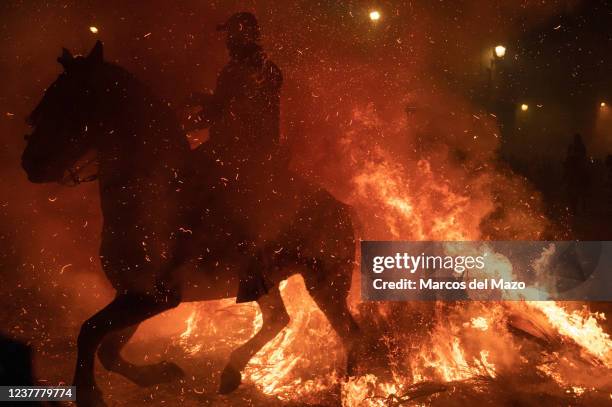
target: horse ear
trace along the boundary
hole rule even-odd
[[[98,40],[86,58],[89,61],[95,63],[102,63],[103,61],[103,46],[102,41]]]
[[[73,61],[74,57],[73,56],[69,50],[65,48],[62,48],[62,55],[56,59],[63,66],[65,70],[67,70]]]

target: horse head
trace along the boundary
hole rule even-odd
[[[95,147],[100,101],[104,87],[99,78],[105,64],[103,57],[103,45],[99,40],[87,56],[73,56],[66,48],[57,60],[63,67],[63,71],[45,92],[42,99],[27,119],[27,123],[32,127],[32,132],[25,136],[27,144],[22,156],[22,166],[32,183],[60,182],[68,171],[89,151]]]

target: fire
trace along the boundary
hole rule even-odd
[[[389,405],[388,401],[392,399],[402,392],[403,386],[393,383],[381,383],[375,375],[370,374],[350,379],[342,386],[342,407],[360,407],[366,405],[372,407],[383,407]]]
[[[325,318],[307,292],[301,277],[295,276],[280,285],[281,295],[286,299],[291,298],[291,301],[285,301],[291,320],[289,325],[253,357],[243,373],[243,380],[255,384],[262,393],[274,396],[281,400],[314,399],[341,381],[334,372],[334,367],[342,357],[342,346]],[[262,317],[256,304],[235,304],[232,299],[208,303],[206,309],[197,305],[185,321],[185,329],[179,336],[176,342],[187,355],[195,357],[204,351],[203,343],[213,343],[219,340],[219,332],[225,332],[223,349],[232,350],[244,343],[258,331],[262,324]],[[227,314],[233,315],[235,321],[228,320]],[[325,353],[320,350],[328,349]]]
[[[280,286],[292,322],[252,358],[243,373],[243,382],[255,385],[262,393],[282,400],[324,405],[329,396],[344,407],[358,407],[398,405],[414,398],[441,395],[472,381],[480,381],[473,391],[485,392],[486,386],[508,377],[520,376],[516,372],[537,372],[560,386],[573,397],[586,397],[590,392],[587,381],[575,372],[579,364],[595,369],[612,367],[612,341],[598,323],[604,316],[575,311],[571,313],[555,302],[492,302],[405,304],[351,302],[352,311],[363,327],[365,339],[377,339],[376,353],[387,353],[386,374],[366,372],[356,377],[344,378],[345,355],[340,342],[328,322],[308,294],[300,277],[294,276]],[[370,107],[353,109],[351,124],[339,141],[341,166],[349,168],[350,192],[344,196],[357,213],[359,237],[416,240],[476,240],[483,237],[483,223],[493,214],[489,228],[496,233],[516,239],[538,238],[547,221],[539,211],[538,198],[517,179],[502,174],[482,163],[464,162],[460,168],[444,164],[449,150],[440,149],[400,163],[392,153],[376,146],[364,146],[362,141],[370,136],[399,133],[404,130],[402,119],[387,125]],[[223,341],[219,348],[229,352],[253,336],[261,326],[261,316],[256,305],[235,305],[231,299],[199,307],[185,320],[186,327],[177,342],[191,357],[206,351],[202,344]],[[577,359],[563,348],[548,351],[542,343],[557,338],[576,345],[586,357]],[[493,274],[501,276],[512,276],[512,264],[500,255]],[[495,195],[518,203],[516,207],[497,212]],[[512,324],[512,314],[534,324]],[[353,285],[357,291],[359,283],[357,273]],[[473,122],[466,119],[461,128]],[[356,290],[350,298],[359,298]]]
[[[281,400],[320,403],[338,391],[343,407],[364,406],[368,407],[385,406],[404,399],[414,392],[419,393],[413,386],[425,386],[428,391],[445,392],[444,382],[452,385],[484,377],[494,380],[520,366],[530,365],[564,387],[572,397],[581,397],[590,393],[584,381],[576,380],[550,362],[543,363],[526,360],[521,354],[521,347],[507,329],[507,314],[515,311],[528,320],[543,314],[548,329],[569,341],[573,341],[586,354],[596,358],[609,369],[612,355],[612,341],[598,324],[601,315],[567,311],[561,305],[551,302],[484,303],[475,302],[452,305],[437,304],[432,320],[436,321],[432,328],[418,339],[404,326],[397,326],[398,345],[404,347],[393,351],[395,363],[390,366],[392,376],[384,377],[369,373],[357,377],[343,378],[343,354],[341,345],[325,318],[308,295],[300,277],[292,277],[280,287],[287,304],[292,320],[289,326],[255,355],[243,373],[243,380],[254,385],[263,393]],[[219,340],[221,332],[225,342],[220,349],[232,350],[243,343],[261,327],[261,315],[255,305],[238,305],[229,300],[222,300],[213,305],[197,306],[185,321],[185,330],[179,335],[177,342],[187,355],[194,357],[206,351],[203,343],[209,344]],[[382,319],[393,319],[394,313],[380,309]],[[370,318],[357,303],[357,313],[362,318]],[[228,313],[237,319],[234,325],[227,317]],[[560,364],[563,355],[557,355]]]
[[[255,355],[245,369],[245,378],[257,385],[264,394],[273,395],[282,400],[306,399],[320,392],[328,390],[337,380],[332,367],[335,360],[339,360],[342,347],[327,321],[308,294],[300,277],[295,276],[279,286],[284,299],[292,299],[285,302],[291,318],[290,325]],[[335,349],[315,358],[309,357],[322,349]],[[253,331],[259,330],[261,322],[259,313]],[[315,361],[321,367],[320,372],[314,365]]]
[[[388,233],[395,239],[408,236],[415,240],[423,240],[430,238],[453,240],[468,240],[477,236],[477,224],[460,224],[461,219],[469,220],[470,216],[468,212],[473,204],[467,196],[463,196],[453,191],[446,183],[438,183],[428,160],[421,160],[416,164],[421,177],[418,184],[404,177],[402,166],[385,163],[366,162],[361,172],[353,179],[356,186],[354,200],[365,211],[375,212],[388,228]],[[432,219],[425,216],[426,212],[436,211],[438,216]],[[436,206],[432,205],[432,199],[437,199]]]
[[[369,374],[343,379],[343,353],[341,345],[325,318],[308,295],[299,277],[293,277],[280,287],[292,320],[289,326],[255,355],[245,370],[243,378],[258,387],[262,393],[284,400],[316,403],[339,389],[342,406],[385,406],[405,399],[417,385],[427,386],[429,392],[445,393],[444,383],[458,383],[485,378],[492,381],[525,364],[525,357],[521,356],[521,347],[508,331],[506,315],[514,310],[528,319],[543,314],[548,329],[576,343],[584,352],[598,359],[609,369],[612,365],[612,341],[597,323],[603,316],[570,312],[554,302],[472,303],[452,306],[432,305],[437,309],[432,318],[437,323],[415,343],[407,326],[397,322],[396,330],[385,335],[392,335],[396,349],[389,349],[396,363],[390,367],[391,378]],[[478,237],[476,220],[470,222],[471,201],[438,181],[426,160],[417,164],[421,170],[423,185],[413,186],[401,176],[402,169],[387,162],[366,162],[361,173],[355,176],[357,206],[364,211],[374,209],[393,237],[400,238],[408,233],[414,238],[467,239]],[[179,341],[186,354],[193,355],[203,351],[198,341],[203,339],[198,333],[202,326],[199,322],[204,318],[214,320],[206,325],[210,335],[216,333],[214,315],[208,314],[196,317],[193,313],[186,321],[186,328]],[[238,337],[225,339],[234,348],[256,332],[261,325],[261,316],[255,305],[239,306],[227,303],[241,318],[246,327]],[[582,383],[548,363],[534,364],[533,370],[538,370],[569,391],[574,398],[589,394]],[[352,305],[358,317],[364,321],[373,317],[358,302]],[[512,274],[512,265],[500,258],[498,274],[505,275]],[[394,318],[382,305],[373,311],[384,321]],[[433,196],[437,197],[436,218],[426,218],[427,211],[431,211]]]
[[[194,310],[189,316],[186,321],[187,326],[184,332],[180,336],[180,342],[184,349],[186,353],[190,354],[194,354],[200,351],[202,347],[202,345],[198,343],[194,344],[190,344],[190,339],[198,337],[198,333],[194,332],[197,327],[197,323],[196,325],[198,315],[197,311]]]
[[[531,302],[530,305],[542,311],[546,316],[551,325],[556,329],[559,334],[569,338],[581,346],[583,350],[597,358],[609,368],[612,368],[612,339],[609,334],[605,333],[599,324],[597,319],[605,319],[605,316],[601,314],[580,313],[579,311],[569,312],[554,302],[546,301],[548,302]]]
[[[473,317],[471,321],[471,326],[476,329],[481,329],[479,330],[485,331],[489,328],[487,319],[483,317]]]
[[[467,361],[466,361],[464,353],[457,338],[453,338],[450,344],[450,349],[446,349],[446,352],[439,354],[435,354],[424,353],[421,357],[423,361],[423,367],[427,368],[431,367],[438,370],[444,381],[464,380],[469,378],[474,375]]]

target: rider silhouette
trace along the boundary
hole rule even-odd
[[[282,83],[282,72],[265,54],[260,44],[260,28],[254,15],[247,12],[240,12],[231,16],[225,24],[220,25],[216,28],[227,33],[226,43],[230,56],[230,60],[219,74],[214,94],[194,94],[194,100],[203,107],[199,115],[200,127],[210,127],[209,148],[217,158],[223,159],[224,165],[239,168],[265,165],[275,157],[279,149],[280,90]]]
[[[282,82],[282,72],[265,54],[260,44],[260,27],[254,15],[247,12],[240,12],[231,16],[226,23],[218,26],[217,30],[226,32],[226,45],[231,59],[219,74],[215,90],[210,94],[193,94],[191,100],[202,108],[198,115],[198,128],[209,128],[209,141],[202,147],[214,165],[214,182],[223,181],[225,188],[221,188],[231,217],[243,230],[246,237],[243,247],[253,256],[253,264],[241,279],[237,302],[254,301],[267,291],[267,286],[261,272],[263,265],[258,256],[253,231],[248,231],[249,218],[261,216],[265,209],[262,205],[271,199],[272,185],[278,174],[279,165],[283,166],[279,147],[280,93]]]

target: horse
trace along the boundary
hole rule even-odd
[[[242,371],[252,356],[279,333],[290,321],[278,288],[280,282],[295,274],[301,274],[309,293],[341,340],[347,356],[347,375],[355,368],[355,353],[359,327],[349,311],[347,301],[355,259],[355,239],[349,207],[337,200],[323,188],[306,187],[294,196],[296,212],[279,231],[255,252],[240,247],[240,240],[222,202],[213,203],[210,182],[196,168],[201,165],[170,105],[154,95],[151,90],[122,67],[104,60],[103,44],[99,40],[86,55],[74,55],[65,48],[58,60],[64,70],[46,90],[41,100],[27,119],[32,131],[27,136],[21,164],[31,183],[61,182],[69,176],[78,183],[78,169],[84,157],[94,153],[98,163],[97,176],[103,221],[100,250],[101,267],[117,292],[111,302],[81,325],[77,341],[77,360],[74,379],[78,407],[105,406],[103,395],[96,384],[94,366],[96,354],[104,368],[124,376],[139,386],[149,386],[182,377],[183,371],[176,364],[166,361],[149,365],[135,365],[123,359],[120,353],[141,322],[184,302],[234,298],[243,268],[258,264],[271,287],[257,302],[263,317],[263,326],[253,337],[232,352],[220,376],[219,392],[226,395],[240,386]],[[253,264],[254,255],[262,261]]]

